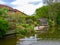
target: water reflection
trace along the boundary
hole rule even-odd
[[[37,41],[19,41],[21,42],[16,45],[60,45],[60,41],[52,40],[54,41],[50,40],[41,40]]]
[[[12,38],[0,39],[0,45],[16,45],[17,38],[16,40],[15,36],[14,38]]]
[[[41,40],[35,37],[37,35],[33,36],[32,36],[28,38],[26,37],[22,39],[19,39],[19,43],[18,41],[16,45],[60,45],[60,41],[58,40]]]

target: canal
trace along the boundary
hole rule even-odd
[[[18,42],[16,37],[14,38],[1,39],[0,40],[0,45],[60,45],[60,40],[43,40],[40,38],[36,38],[36,34],[35,36],[26,37],[21,39],[20,38]]]
[[[39,38],[36,38],[36,34],[35,36],[30,36],[29,38],[27,37],[20,39],[19,40],[16,45],[60,45],[60,40],[43,40]]]
[[[53,39],[53,40],[50,38],[50,39],[48,39],[46,38],[46,39],[42,39],[42,38],[40,38],[41,36],[39,34],[35,34],[36,35],[30,36],[30,37],[25,37],[18,40],[17,42],[17,38],[16,35],[14,37],[11,37],[11,38],[7,37],[8,38],[0,39],[0,45],[60,45],[60,40],[57,40],[58,39],[57,36],[59,36],[57,35],[57,36],[55,35],[54,36],[56,36],[57,39]],[[60,32],[58,33],[60,35]],[[39,38],[37,38],[37,35]],[[56,31],[57,32],[57,31]],[[60,38],[59,39],[60,39]]]
[[[9,37],[7,38],[0,39],[0,45],[16,45],[17,38],[15,37],[10,37],[12,38]]]

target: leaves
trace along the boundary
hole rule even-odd
[[[8,22],[2,18],[0,18],[0,36],[1,38],[4,34],[5,36],[5,34],[8,29]]]

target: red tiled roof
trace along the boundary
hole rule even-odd
[[[16,9],[13,9],[12,7],[1,4],[0,3],[0,8],[6,7],[7,8],[10,10],[14,11],[15,12],[20,12],[25,15],[26,15],[26,14]]]
[[[14,10],[14,9],[8,6],[0,4],[0,8],[6,7],[7,8],[10,10]]]

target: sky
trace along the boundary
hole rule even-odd
[[[27,13],[25,14],[30,15],[34,14],[36,9],[43,6],[43,3],[42,2],[44,1],[40,0],[0,0],[0,4],[2,4],[15,8],[13,9],[17,9],[21,11],[22,12]]]

